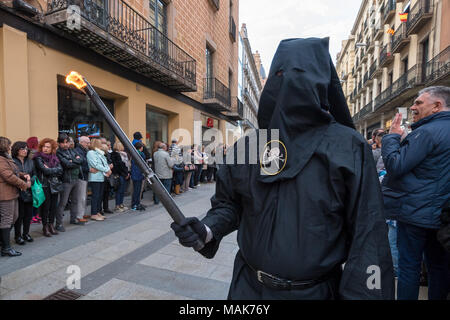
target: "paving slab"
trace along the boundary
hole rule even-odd
[[[87,296],[82,298],[83,301],[89,299],[94,300],[189,300],[190,298],[174,294],[133,283],[117,279],[113,279],[89,293]]]

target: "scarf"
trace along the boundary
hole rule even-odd
[[[35,159],[39,157],[43,159],[44,163],[50,168],[54,168],[57,167],[60,162],[56,155],[54,154],[46,154],[42,152],[36,152],[33,159]]]

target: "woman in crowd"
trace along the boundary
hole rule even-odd
[[[30,188],[25,191],[21,191],[19,197],[19,216],[14,226],[15,236],[15,242],[20,245],[24,245],[26,242],[33,242],[33,240],[29,233],[33,209],[33,197]],[[13,159],[19,171],[20,172],[28,175],[34,180],[33,178],[36,174],[33,160],[28,157],[29,149],[28,151],[27,142],[19,141],[13,144],[11,151]]]
[[[22,254],[14,250],[10,245],[10,232],[11,228],[18,216],[18,204],[19,190],[24,191],[31,187],[30,176],[20,173],[10,155],[11,145],[11,141],[5,137],[0,137],[0,228],[1,256],[19,256]]]
[[[194,165],[191,160],[191,163],[185,163],[184,170],[184,181],[182,187],[181,186],[182,191],[186,192],[190,190],[188,189],[191,189],[190,185],[191,181],[191,177],[193,173],[195,170],[195,165]],[[187,152],[189,153],[188,156],[189,158],[190,156],[192,160],[192,149],[188,149]],[[184,147],[183,150],[185,150]]]
[[[151,160],[152,158],[151,164],[151,168],[153,172],[156,172],[155,163],[154,154],[159,150],[159,146],[164,142],[161,141],[155,141],[153,144],[151,154]],[[154,193],[153,194],[153,199],[155,203],[156,201],[156,197]],[[170,190],[169,192],[171,192]]]
[[[111,191],[111,187],[109,179],[105,179],[104,184],[103,190],[102,207],[101,213],[102,215],[107,214],[111,214],[114,212],[109,209],[109,200]],[[104,151],[104,155],[111,170],[113,169],[113,165],[111,157],[110,151],[113,152],[110,149],[111,144],[110,144],[109,140],[105,139],[106,138],[101,138],[102,145],[101,150]]]
[[[38,150],[39,141],[37,137],[33,136],[34,137],[29,137],[26,142],[29,152],[28,157],[33,160],[34,155]],[[41,222],[41,218],[39,214],[39,208],[32,207],[32,219],[31,223],[36,223],[36,224]]]
[[[124,198],[126,182],[130,177],[130,170],[129,159],[127,154],[124,150],[124,145],[119,141],[114,142],[114,147],[111,157],[113,165],[112,173],[119,176],[119,184],[116,191],[116,206],[115,210],[119,212],[123,212],[129,209],[124,206],[123,202]]]
[[[144,177],[141,171],[133,159],[131,162],[131,178],[133,182],[132,206],[132,210],[137,211],[137,210],[144,211],[146,208],[140,202],[142,186]],[[138,141],[134,145],[141,157],[145,160],[145,155],[143,151],[144,145],[142,142]]]
[[[88,151],[87,155],[87,159],[90,170],[88,180],[91,187],[92,194],[91,197],[91,215],[90,219],[97,221],[102,221],[106,218],[101,214],[102,204],[104,189],[104,185],[105,177],[109,177],[112,173],[109,165],[105,156],[105,153],[102,149],[102,143],[100,139],[92,139],[89,147],[90,151]]]
[[[45,196],[45,200],[41,207],[41,213],[43,228],[43,232],[44,236],[49,237],[53,235],[57,235],[58,233],[54,227],[54,223],[56,215],[58,201],[58,197],[62,184],[63,169],[56,155],[57,145],[56,141],[49,138],[44,138],[39,144],[38,149],[33,158],[36,171],[36,175],[42,185]]]

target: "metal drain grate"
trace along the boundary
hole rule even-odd
[[[65,289],[62,289],[50,295],[43,299],[44,300],[75,300],[83,296],[84,295],[73,291]]]

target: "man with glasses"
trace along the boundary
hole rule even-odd
[[[424,256],[429,276],[428,295],[429,300],[445,300],[449,291],[449,255],[438,241],[436,236],[441,225],[440,216],[445,203],[450,197],[450,87],[437,86],[423,89],[410,108],[413,118],[412,131],[402,140],[405,131],[401,128],[402,114],[397,114],[390,129],[390,133],[382,138],[382,156],[387,173],[382,183],[385,211],[388,219],[397,220],[397,242],[399,255],[398,268],[399,272],[398,281],[398,300],[418,300],[421,265]]]

